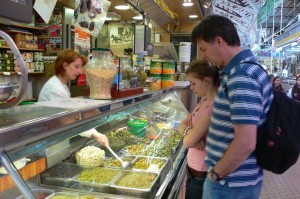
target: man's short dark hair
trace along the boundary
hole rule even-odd
[[[217,15],[211,15],[207,17],[202,21],[193,29],[192,34],[192,41],[197,44],[197,40],[200,39],[206,42],[210,43],[215,41],[215,36],[219,36],[230,46],[240,46],[240,39],[238,35],[237,31],[234,25],[231,20],[223,16]]]

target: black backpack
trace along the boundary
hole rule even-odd
[[[283,92],[273,89],[273,93],[274,97],[270,108],[267,115],[267,120],[262,127],[258,128],[257,135],[256,154],[258,165],[265,169],[277,174],[282,174],[293,165],[297,162],[299,156],[300,146],[300,103],[290,98]]]
[[[297,162],[299,156],[300,146],[300,103],[290,98],[283,92],[273,89],[273,93],[274,97],[271,105],[269,110],[267,114],[267,120],[262,126],[258,128],[257,133],[257,140],[256,147],[255,151],[258,165],[264,169],[272,172],[278,174],[282,174]],[[246,61],[245,63],[260,65],[254,62]]]

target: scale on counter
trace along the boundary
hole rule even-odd
[[[20,75],[21,77],[19,86],[18,84],[5,83],[7,82],[0,83],[0,109],[10,108],[14,106],[19,104],[22,101],[23,97],[27,90],[28,80],[28,74],[27,72],[25,63],[16,45],[9,35],[4,32],[0,29],[0,37],[1,37],[6,41],[20,66],[20,71],[21,71]],[[9,102],[8,103],[8,99],[13,95],[16,97],[13,101]]]

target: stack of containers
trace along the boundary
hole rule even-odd
[[[173,87],[174,85],[175,69],[175,65],[176,65],[174,61],[164,61],[162,64],[163,69],[162,82],[162,88],[164,88]]]
[[[151,60],[150,69],[150,76],[154,78],[156,78],[157,81],[155,82],[151,82],[150,85],[150,90],[157,90],[161,89],[162,72],[162,61],[156,60]]]

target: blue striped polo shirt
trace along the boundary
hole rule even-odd
[[[266,114],[270,107],[273,98],[271,81],[270,80],[267,73],[259,66],[255,64],[246,64],[241,62],[248,61],[257,62],[255,58],[250,50],[244,50],[236,55],[220,72],[221,78],[220,86],[215,99],[209,132],[207,139],[207,144],[206,148],[208,153],[205,162],[211,168],[221,159],[229,145],[233,140],[235,135],[234,132],[233,124],[254,124],[260,126],[266,119]],[[263,171],[257,164],[255,153],[252,153],[243,164],[232,173],[224,178],[223,182],[228,183],[228,187],[238,187],[254,185],[263,179]]]

